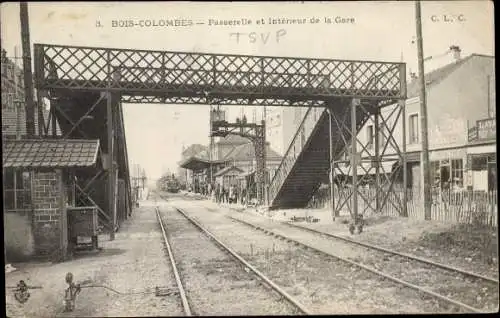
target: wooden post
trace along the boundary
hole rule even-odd
[[[22,42],[23,62],[25,97],[26,123],[27,137],[33,137],[35,134],[35,124],[34,120],[35,116],[35,108],[33,96],[33,84],[31,62],[31,54],[30,39],[29,26],[28,7],[27,2],[20,2],[20,9],[21,33]]]
[[[423,48],[422,30],[421,19],[421,5],[420,1],[415,1],[416,13],[416,26],[418,54],[419,81],[420,83],[420,108],[422,147],[421,157],[423,177],[424,208],[425,214],[425,220],[431,220],[431,187],[429,159],[428,133],[427,120],[426,88],[425,87],[425,73],[423,55],[424,57]]]

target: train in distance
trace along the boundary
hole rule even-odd
[[[181,187],[180,182],[176,179],[174,175],[170,175],[172,176],[167,176],[163,177],[159,180],[159,184],[158,186],[160,190],[165,191],[171,193],[177,193],[179,192]]]

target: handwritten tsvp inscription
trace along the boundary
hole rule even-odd
[[[230,32],[229,36],[231,40],[237,43],[243,42],[243,41],[251,43],[259,43],[266,44],[271,42],[278,43],[287,35],[286,29],[280,29],[273,32],[251,32],[247,33],[243,32]]]

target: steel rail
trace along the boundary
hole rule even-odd
[[[186,212],[179,208],[175,207],[175,209],[194,225],[197,227],[209,237],[246,267],[252,271],[256,275],[272,288],[306,315],[312,315],[313,313],[302,304],[296,300],[289,294],[284,290],[273,282],[257,269],[249,263],[237,253],[221,241],[215,236],[196,220],[187,214]]]
[[[228,215],[227,217],[242,224],[256,229],[273,236],[281,238],[293,243],[323,254],[330,256],[373,273],[377,275],[415,290],[454,305],[468,310],[475,313],[483,313],[484,311],[452,299],[437,293],[389,275],[367,266],[328,252],[326,252],[310,245],[301,242],[270,230],[240,219]]]
[[[177,286],[179,290],[179,294],[181,298],[182,305],[186,316],[192,316],[192,314],[189,303],[187,299],[186,294],[179,275],[177,267],[175,262],[170,244],[161,218],[159,208],[155,207],[156,212],[158,220],[160,224],[165,244],[166,245],[169,257],[173,270]]]
[[[324,232],[298,225],[288,222],[279,222],[288,226],[297,228],[311,232],[316,234],[334,238],[358,245],[387,253],[404,257],[434,266],[451,271],[453,271],[470,277],[484,280],[492,283],[499,284],[499,281],[493,278],[485,276],[452,266],[439,263],[433,261],[428,259],[405,253],[399,252],[393,250],[378,246],[366,243],[361,242],[329,233]]]
[[[282,224],[311,232],[316,234],[334,238],[365,247],[395,255],[422,262],[423,263],[441,268],[447,270],[454,271],[463,275],[493,283],[499,284],[499,280],[491,277],[486,276],[476,273],[467,271],[463,269],[449,265],[444,264],[435,262],[429,259],[406,253],[400,252],[379,246],[374,245],[354,240],[348,238],[325,232],[313,229],[299,225],[289,222],[277,221]],[[236,209],[231,208],[229,209],[237,211]]]

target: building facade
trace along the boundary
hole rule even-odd
[[[306,107],[268,107],[266,113],[266,141],[268,141],[270,145],[280,156],[284,156],[301,122],[308,108]],[[323,108],[316,108],[312,111],[320,112]]]
[[[431,180],[436,188],[449,187],[459,189],[466,188],[482,191],[496,189],[496,124],[495,101],[495,59],[491,56],[473,54],[464,58],[460,58],[425,75],[426,84],[429,155],[431,170]],[[408,85],[408,96],[405,113],[406,138],[403,142],[403,133],[402,116],[388,119],[391,125],[397,120],[393,134],[395,140],[399,147],[405,142],[408,168],[408,186],[419,192],[423,188],[420,158],[422,147],[421,138],[419,88],[418,80],[414,78]],[[358,134],[359,141],[373,149],[374,139],[374,122],[369,120]],[[388,106],[382,110],[382,116],[388,117],[395,106]],[[388,149],[387,154],[395,153],[393,149]],[[379,135],[380,140],[385,137]]]

